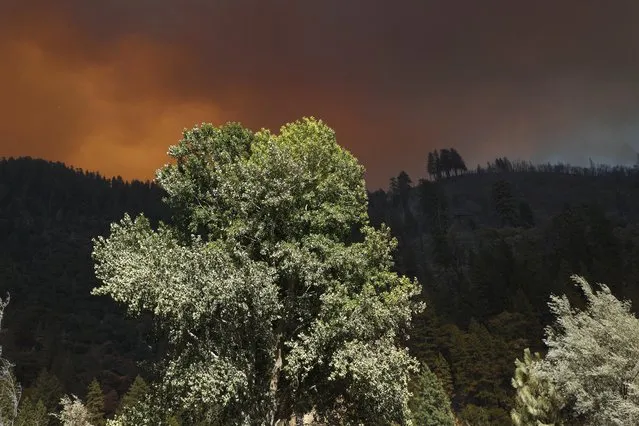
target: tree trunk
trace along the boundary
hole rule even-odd
[[[273,398],[271,411],[269,417],[269,422],[271,426],[276,426],[279,422],[278,415],[279,407],[278,388],[282,365],[282,343],[283,337],[281,333],[278,333],[277,337],[276,352],[276,359],[272,370],[270,384],[270,391]]]
[[[290,305],[294,302],[297,283],[295,279],[288,277],[284,283],[285,293],[285,298],[284,302],[285,310],[284,315],[277,321],[276,330],[275,362],[272,369],[270,384],[270,391],[273,398],[271,410],[269,417],[269,422],[271,426],[287,425],[290,419],[280,417],[283,416],[281,402],[286,399],[282,395],[280,387],[280,380],[282,372],[283,362],[283,349],[288,321],[288,317],[287,313],[290,309]]]

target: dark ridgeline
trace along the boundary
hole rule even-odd
[[[580,169],[566,165],[536,165],[500,158],[484,167],[469,170],[458,152],[453,148],[430,152],[425,162],[428,179],[414,183],[404,171],[391,180],[389,190],[369,193],[369,214],[374,226],[387,222],[400,243],[396,256],[398,272],[418,278],[424,288],[423,297],[429,308],[414,321],[415,327],[408,344],[418,358],[427,363],[441,381],[461,419],[481,419],[487,424],[509,424],[514,392],[510,383],[516,359],[526,346],[541,351],[542,326],[550,320],[546,303],[551,293],[579,296],[567,278],[577,272],[593,282],[607,282],[616,296],[639,303],[639,171],[629,168],[600,166]],[[15,363],[17,376],[26,389],[26,394],[54,405],[61,391],[83,396],[90,382],[96,377],[105,393],[105,412],[111,414],[139,371],[138,362],[152,358],[154,337],[150,323],[128,319],[125,312],[109,299],[89,295],[96,282],[90,257],[92,237],[106,234],[110,223],[118,220],[127,212],[134,216],[143,211],[154,222],[169,218],[161,201],[162,191],[151,183],[113,179],[42,160],[21,158],[0,160],[0,295],[11,292],[2,334],[3,355]]]

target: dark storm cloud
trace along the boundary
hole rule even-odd
[[[472,164],[500,155],[536,159],[557,158],[581,161],[590,156],[620,160],[639,136],[634,122],[639,109],[639,3],[635,1],[544,0],[535,2],[506,0],[460,1],[357,1],[171,0],[50,1],[0,0],[0,51],[5,63],[0,69],[0,155],[38,155],[129,177],[148,177],[165,159],[166,146],[175,142],[181,129],[197,122],[238,120],[254,128],[279,126],[304,115],[317,115],[337,130],[339,140],[367,165],[370,187],[385,185],[389,176],[404,168],[416,178],[422,174],[423,160],[429,150],[455,145]]]

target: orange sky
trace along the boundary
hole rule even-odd
[[[183,128],[202,122],[240,121],[252,128],[268,127],[272,129],[308,114],[321,118],[337,131],[339,142],[353,152],[367,168],[368,187],[386,186],[389,178],[404,168],[416,181],[423,173],[425,155],[432,149],[455,146],[472,166],[501,155],[537,160],[559,158],[579,162],[590,156],[624,162],[617,154],[627,145],[638,149],[639,75],[639,2],[619,0],[605,5],[599,1],[575,0],[527,2],[506,0],[410,1],[371,0],[300,2],[289,0],[112,0],[105,2],[78,0],[0,0],[0,156],[31,156],[66,162],[74,166],[128,178],[149,178],[166,160],[166,148],[177,141]]]

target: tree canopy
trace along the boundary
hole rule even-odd
[[[168,151],[174,161],[157,172],[157,181],[167,194],[165,200],[173,214],[171,224],[160,223],[156,230],[142,214],[134,219],[128,216],[111,226],[110,236],[94,239],[95,272],[102,285],[93,291],[126,304],[132,313],[152,312],[169,333],[170,349],[163,366],[160,390],[169,397],[169,405],[185,408],[190,422],[205,421],[229,424],[272,424],[313,411],[319,420],[349,424],[410,423],[408,377],[418,366],[402,345],[413,313],[421,308],[412,298],[421,291],[417,283],[392,272],[392,253],[396,244],[388,228],[369,227],[362,165],[336,142],[335,133],[322,122],[309,117],[282,127],[278,136],[266,130],[255,133],[234,122],[217,128],[207,123],[185,131],[182,140]]]
[[[605,425],[620,425],[635,424],[639,423],[639,363],[636,358],[639,345],[639,321],[633,313],[629,302],[617,299],[606,285],[600,284],[598,292],[582,277],[573,274],[572,279],[579,286],[586,298],[585,308],[575,308],[566,295],[552,296],[549,305],[551,311],[556,317],[556,321],[546,328],[545,342],[549,349],[545,357],[531,357],[528,351],[523,362],[517,362],[517,369],[513,384],[518,390],[516,409],[512,414],[516,424],[529,424],[526,419],[556,424]]]
[[[445,174],[449,178],[452,172],[456,175],[466,172],[468,169],[463,159],[459,153],[454,147],[449,149],[445,149],[435,150],[428,153],[426,167],[427,165],[427,172],[432,178],[439,179]]]
[[[13,370],[14,365],[8,360],[2,357],[2,347],[0,347],[0,425],[13,424],[18,414],[18,408],[22,392],[22,390],[15,377]],[[9,303],[10,298],[8,294],[5,300],[0,299],[0,325],[3,318],[5,309]]]
[[[632,312],[630,303],[616,298],[607,286],[600,284],[598,291],[592,289],[589,283],[581,277],[573,275],[573,280],[582,290],[587,302],[585,309],[575,309],[566,296],[551,296],[550,308],[557,318],[556,323],[547,327],[545,342],[550,349],[539,369],[553,384],[571,407],[574,417],[584,424],[636,424],[639,420],[639,362],[636,357],[639,346],[639,321]]]
[[[432,372],[428,366],[424,364],[421,368],[420,374],[412,379],[410,384],[411,390],[413,395],[410,402],[412,416],[416,425],[429,426],[455,426],[455,419],[450,407],[450,400],[439,378]]]
[[[511,411],[511,418],[515,426],[540,425],[559,425],[563,424],[561,413],[564,402],[548,379],[541,376],[535,368],[542,360],[541,355],[537,352],[533,355],[527,347],[522,360],[517,359],[515,363],[516,367],[515,374],[511,382],[516,391],[515,406]]]

